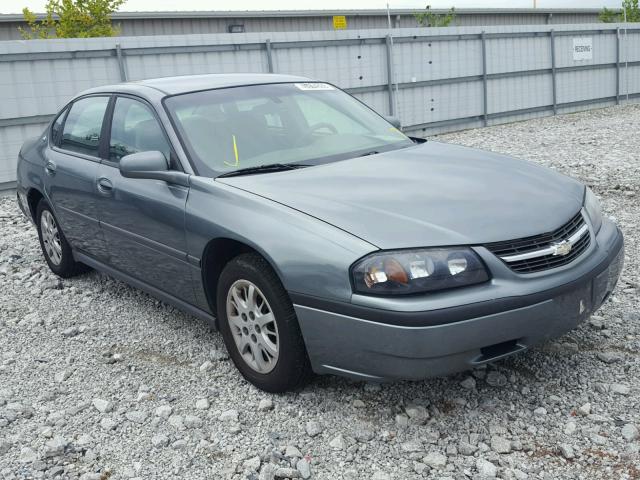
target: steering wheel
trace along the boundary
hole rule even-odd
[[[316,131],[322,129],[328,129],[331,133],[335,134],[339,133],[338,132],[334,125],[331,124],[327,122],[320,122],[310,126],[309,129],[308,133],[311,134]]]

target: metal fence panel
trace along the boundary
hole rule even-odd
[[[0,184],[13,181],[18,150],[25,139],[41,132],[48,119],[76,94],[87,88],[129,80],[199,73],[264,72],[297,74],[331,82],[345,89],[382,114],[396,111],[409,133],[424,135],[598,107],[640,98],[640,29],[621,24],[553,25],[416,28],[386,30],[273,32],[266,33],[174,35],[85,39],[15,41],[0,42]],[[591,54],[582,60],[574,56],[574,39],[584,42],[585,37],[591,40]]]
[[[487,67],[488,73],[499,73],[521,71],[534,70],[551,67],[551,63],[549,43],[549,38],[547,35],[538,37],[502,38],[489,39],[487,42]]]
[[[550,105],[553,103],[552,84],[552,76],[548,72],[543,74],[531,75],[520,77],[497,78],[488,81],[488,114]]]

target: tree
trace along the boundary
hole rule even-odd
[[[39,21],[36,15],[27,8],[23,8],[23,14],[29,29],[18,27],[23,39],[72,38],[105,37],[114,36],[119,33],[119,29],[111,24],[111,15],[127,0],[48,0],[46,7],[46,14],[43,20]]]
[[[605,7],[599,14],[599,19],[603,22],[607,23],[624,22],[626,13],[626,22],[640,22],[640,11],[639,0],[622,0],[622,12],[616,12]]]
[[[445,14],[437,14],[431,11],[431,6],[427,4],[425,12],[415,13],[414,16],[420,26],[433,27],[444,27],[449,26],[455,17],[455,8],[451,7],[449,11]]]

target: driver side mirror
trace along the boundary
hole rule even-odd
[[[164,155],[158,151],[145,151],[127,155],[121,158],[119,164],[119,169],[122,176],[127,178],[150,179],[162,180],[168,183],[176,184],[184,186],[189,186],[189,182],[188,175],[181,172],[169,170],[169,165]]]
[[[394,116],[384,116],[385,120],[386,120],[396,128],[399,130],[400,130],[402,126],[401,123],[400,119]]]

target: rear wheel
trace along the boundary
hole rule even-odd
[[[222,271],[218,284],[217,300],[219,327],[231,358],[243,376],[250,382],[262,390],[276,393],[294,389],[305,384],[311,376],[311,369],[293,306],[279,279],[268,263],[257,253],[242,254],[230,261]]]
[[[86,266],[74,260],[72,250],[64,235],[54,214],[51,208],[45,200],[41,200],[37,206],[36,215],[37,227],[41,248],[45,259],[50,269],[57,275],[63,278],[68,278],[88,270]]]

